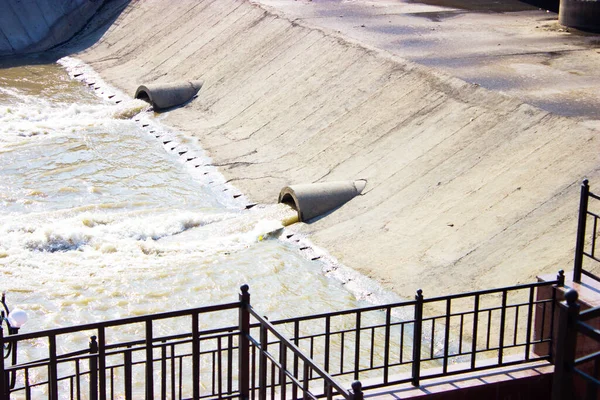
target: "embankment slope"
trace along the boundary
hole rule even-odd
[[[599,183],[598,132],[572,119],[555,116],[512,99],[349,41],[337,35],[293,22],[247,1],[195,0],[148,0],[134,1],[96,44],[77,56],[89,63],[109,81],[133,95],[138,84],[201,78],[205,83],[196,101],[165,114],[165,122],[198,138],[228,180],[254,200],[267,203],[276,201],[279,190],[287,184],[337,180],[368,179],[364,193],[323,219],[298,227],[343,263],[375,279],[404,297],[422,287],[426,296],[532,281],[537,274],[571,268],[580,180],[586,177]]]

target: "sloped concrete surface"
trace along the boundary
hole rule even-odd
[[[105,0],[0,0],[0,56],[23,54],[42,51],[67,41],[85,25]]]
[[[600,186],[597,122],[559,116],[429,67],[422,66],[332,30],[286,16],[282,11],[246,1],[196,0],[148,0],[133,2],[95,45],[78,55],[114,84],[132,94],[139,83],[200,79],[205,83],[197,100],[166,115],[164,122],[197,137],[230,182],[258,202],[276,203],[280,188],[298,183],[367,179],[368,185],[363,193],[317,222],[297,226],[344,264],[374,278],[402,296],[412,297],[416,288],[423,288],[425,296],[527,282],[540,273],[554,273],[561,268],[570,268],[574,246],[579,183],[585,176]]]

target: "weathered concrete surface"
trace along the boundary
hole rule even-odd
[[[0,0],[0,56],[31,53],[45,50],[64,42],[68,40],[84,26],[105,0]]]
[[[531,281],[539,274],[570,267],[574,245],[579,183],[583,176],[600,183],[597,123],[558,116],[497,93],[345,38],[340,34],[307,26],[245,1],[197,0],[146,0],[132,3],[95,46],[78,55],[114,84],[132,94],[139,83],[202,79],[205,83],[197,100],[168,114],[163,121],[197,137],[227,178],[256,201],[273,203],[282,187],[297,183],[368,179],[367,190],[333,213],[311,224],[300,224],[316,244],[326,248],[343,263],[381,281],[385,286],[408,298],[421,286],[426,296]],[[556,32],[546,32],[546,40],[565,40]]]

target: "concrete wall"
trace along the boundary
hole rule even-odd
[[[0,0],[0,56],[6,55],[21,54],[46,50],[69,39],[82,28],[102,4],[104,0]]]
[[[197,137],[231,182],[257,202],[274,203],[281,188],[294,183],[368,179],[365,191],[333,213],[313,223],[301,225],[317,245],[326,248],[343,263],[377,279],[402,296],[411,297],[420,286],[426,296],[533,281],[536,275],[570,268],[573,252],[580,180],[586,177],[600,185],[598,131],[576,120],[556,116],[504,96],[344,39],[337,34],[302,25],[246,1],[196,0],[147,0],[133,2],[96,45],[79,55],[112,83],[132,94],[141,83],[202,79],[205,83],[197,99],[185,107],[168,113],[164,122]]]

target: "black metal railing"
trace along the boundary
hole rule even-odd
[[[287,319],[273,322],[273,326],[292,340],[295,345],[333,378],[346,385],[360,379],[364,390],[411,382],[416,387],[423,380],[456,374],[542,360],[551,360],[554,307],[556,296],[556,290],[549,290],[547,297],[538,297],[538,288],[555,288],[564,284],[564,275],[561,270],[556,280],[426,299],[419,290],[413,301]],[[534,347],[546,349],[542,355],[532,353]],[[267,342],[277,349],[278,341]]]
[[[559,326],[556,344],[556,355],[552,400],[597,399],[600,385],[600,330],[589,323],[600,316],[600,307],[591,308],[580,312],[580,306],[577,302],[578,293],[572,289],[565,293],[565,301],[560,304],[558,316]]]
[[[556,286],[564,284],[562,270],[556,280],[426,299],[420,290],[412,301],[287,319],[271,322],[252,308],[247,285],[242,286],[239,302],[44,331],[4,336],[0,329],[0,346],[10,345],[18,356],[18,361],[8,366],[4,359],[0,362],[0,400],[7,400],[13,394],[26,399],[48,398],[93,399],[135,398],[192,399],[214,398],[271,399],[301,398],[308,399],[340,397],[356,400],[362,399],[362,390],[409,382],[417,386],[424,380],[453,374],[550,359]],[[546,353],[536,355],[531,350],[538,345],[545,345]]]
[[[590,199],[595,200],[600,200],[600,196],[595,194],[590,191],[589,183],[587,179],[582,182],[581,189],[576,245],[575,249],[574,266],[573,281],[577,283],[581,283],[581,278],[582,274],[587,276],[597,281],[600,281],[600,277],[585,269],[584,266],[584,259],[594,263],[600,263],[596,249],[599,216],[597,212],[590,211]],[[588,233],[588,221],[591,220],[591,232]],[[589,236],[589,241],[586,247],[586,240]]]

